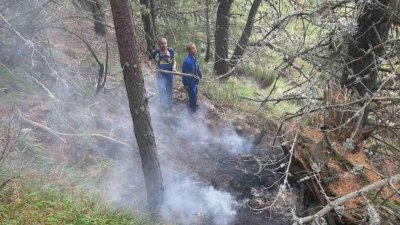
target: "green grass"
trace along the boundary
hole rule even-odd
[[[254,78],[262,89],[267,87],[271,85],[275,79],[275,75],[274,70],[273,72],[271,68],[269,68],[262,64],[248,63],[245,64],[240,66],[236,69],[235,73],[243,76],[248,77]]]
[[[212,100],[217,104],[222,105],[227,104],[231,105],[236,108],[247,111],[253,109],[256,105],[255,103],[247,100],[242,99],[241,96],[245,96],[247,97],[254,96],[254,93],[257,89],[257,85],[246,80],[240,80],[235,77],[230,77],[228,81],[224,82],[220,82],[216,81],[204,83],[204,87],[203,89]]]
[[[243,98],[244,97],[261,100],[265,98],[269,93],[272,87],[272,86],[263,90],[259,88],[257,83],[248,79],[231,76],[227,82],[219,82],[215,81],[211,82],[203,82],[202,87],[203,91],[218,105],[228,105],[233,107],[237,111],[246,113],[256,113],[256,112],[266,118],[278,118],[289,112],[293,113],[300,107],[292,102],[284,101],[277,104],[274,102],[267,102],[259,111],[260,103]],[[276,88],[270,98],[278,98],[283,95],[283,92],[287,87],[284,81],[278,80]]]
[[[98,193],[94,188],[96,183],[100,178],[103,172],[109,170],[112,166],[111,161],[105,160],[96,160],[89,164],[87,161],[73,164],[59,162],[49,154],[40,143],[39,139],[28,129],[23,129],[14,150],[8,156],[0,165],[0,187],[7,179],[13,179],[0,189],[0,224],[5,225],[16,225],[27,224],[31,225],[40,224],[70,224],[83,225],[88,224],[92,225],[119,224],[123,225],[152,224],[145,216],[140,215],[133,209],[124,209],[117,212],[105,206],[102,199],[96,194],[88,196],[86,193]]]
[[[87,197],[80,193],[63,193],[60,189],[50,188],[44,188],[36,190],[28,189],[22,182],[10,182],[4,189],[0,191],[0,224],[6,225],[37,224],[50,224],[103,225],[115,224],[128,225],[151,224],[147,218],[126,212],[116,212],[106,208],[99,204],[99,198],[95,196]]]

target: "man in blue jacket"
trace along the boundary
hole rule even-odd
[[[157,70],[158,69],[170,71],[176,71],[175,53],[173,49],[167,47],[167,42],[166,38],[160,38],[158,41],[158,48],[151,53],[151,57],[156,63]],[[166,110],[171,110],[172,106],[173,86],[173,73],[167,73],[157,72],[156,77],[161,103],[161,106]]]
[[[198,79],[194,78],[195,77],[184,76],[182,77],[182,81],[184,86],[188,93],[189,101],[189,108],[190,112],[196,112],[197,104],[197,98],[199,79],[201,79],[202,77],[202,72],[199,66],[199,64],[196,54],[197,56],[197,52],[196,45],[192,42],[188,44],[186,48],[188,52],[188,54],[184,60],[182,66],[182,72],[184,73],[191,74],[197,77]]]

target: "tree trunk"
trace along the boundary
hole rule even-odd
[[[261,0],[254,0],[251,7],[246,24],[239,41],[230,60],[230,67],[232,68],[236,66],[242,57],[246,48],[248,45],[250,35],[251,35],[254,22],[258,9],[261,3]]]
[[[140,69],[140,64],[138,52],[138,47],[136,42],[130,0],[110,0],[111,5],[119,51],[121,64],[123,68],[123,72],[129,103],[136,139],[138,144],[147,191],[147,198],[150,210],[155,213],[163,200],[163,183],[157,153],[157,149],[151,124],[151,119],[149,113],[143,76]]]
[[[210,35],[211,37],[210,19],[210,14],[209,16],[210,8],[210,0],[206,0],[206,37],[206,46],[205,61],[208,62],[210,61],[211,55],[211,40]]]
[[[98,0],[95,0],[91,2],[91,8],[94,21],[95,29],[95,33],[100,36],[105,36],[106,32],[105,21],[105,17],[104,13],[102,9],[102,5],[100,4]]]
[[[220,75],[227,74],[229,70],[228,55],[228,35],[229,27],[230,11],[233,0],[218,0],[217,15],[216,23],[215,38],[215,57],[214,70],[216,75]]]
[[[90,10],[93,17],[94,27],[94,28],[96,35],[101,36],[105,36],[106,32],[105,22],[105,17],[102,6],[99,1],[100,0],[80,0],[76,2],[74,1],[73,0],[73,4],[78,7],[81,7],[87,10]],[[50,2],[52,1],[47,1]]]
[[[378,46],[382,43],[387,40],[390,25],[390,19],[388,13],[383,6],[388,6],[390,0],[374,0],[366,3],[361,14],[358,18],[358,28],[357,33],[353,36],[353,40],[348,49],[348,61],[347,59],[348,68],[345,68],[343,73],[341,82],[342,86],[349,88],[354,87],[357,92],[362,96],[367,92],[372,93],[377,90],[377,70],[376,65],[378,64],[377,59],[384,54],[384,50],[383,46]]]
[[[156,8],[155,0],[149,0],[150,6],[150,12],[152,20],[152,24],[154,33],[154,36],[157,37],[157,32],[156,19],[157,15]]]
[[[152,15],[152,11],[149,0],[140,0],[140,4],[143,6],[141,14],[143,24],[145,33],[145,38],[147,45],[147,51],[149,55],[156,47],[155,42],[156,42],[155,27],[155,26]]]

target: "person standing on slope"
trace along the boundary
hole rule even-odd
[[[163,37],[158,40],[158,49],[154,50],[151,54],[151,59],[155,61],[157,69],[168,71],[176,71],[175,53],[172,48],[168,48],[167,39]],[[173,85],[173,79],[174,75],[171,73],[167,73],[158,71],[156,74],[157,85],[160,97],[161,105],[164,110],[170,111],[172,107]]]
[[[198,87],[199,81],[202,77],[202,72],[199,66],[199,64],[197,56],[197,50],[196,45],[192,42],[191,42],[187,45],[186,50],[188,51],[188,55],[185,58],[182,65],[182,73],[186,73],[194,76],[196,77],[183,76],[182,79],[183,84],[188,93],[189,101],[189,109],[191,113],[195,113],[197,108],[197,101]]]

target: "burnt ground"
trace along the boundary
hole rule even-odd
[[[270,124],[271,132],[263,132],[249,124],[246,118],[233,120],[223,118],[222,114],[215,110],[205,97],[201,96],[199,105],[200,111],[195,115],[187,117],[184,93],[175,91],[174,113],[155,121],[156,136],[161,134],[158,144],[158,148],[171,148],[175,149],[162,154],[162,164],[172,164],[175,170],[189,171],[196,174],[198,179],[203,183],[212,186],[218,190],[229,192],[240,204],[236,207],[237,213],[235,220],[230,223],[236,225],[250,224],[254,225],[263,224],[279,225],[290,224],[291,213],[289,207],[290,203],[283,203],[280,199],[272,209],[259,212],[251,211],[246,202],[256,208],[267,207],[277,194],[281,174],[279,170],[275,170],[278,165],[271,162],[283,157],[282,149],[269,146],[273,141],[273,126]],[[293,188],[290,192],[289,202],[295,202],[297,208],[301,207],[299,203],[300,189]],[[271,165],[260,169],[256,159],[264,159],[263,162],[269,161]],[[257,145],[253,144],[257,138]]]

